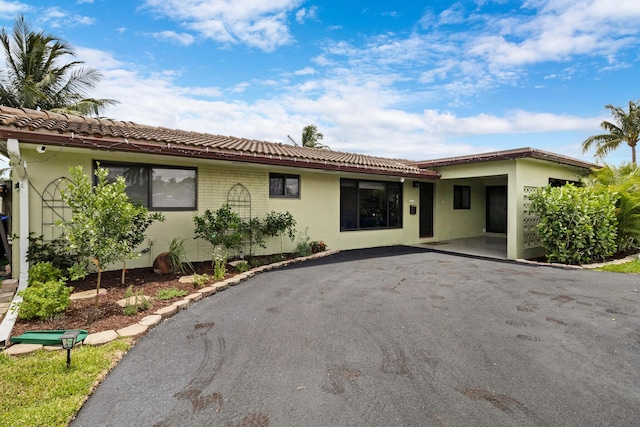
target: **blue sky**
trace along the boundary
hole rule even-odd
[[[582,154],[580,144],[586,137],[600,132],[599,123],[610,118],[605,104],[624,106],[639,98],[640,1],[633,0],[545,0],[407,1],[263,0],[147,0],[143,1],[81,0],[64,2],[0,0],[0,24],[10,29],[17,13],[23,13],[32,26],[69,41],[76,49],[79,59],[102,71],[104,78],[92,95],[121,101],[106,112],[106,117],[143,124],[288,143],[287,134],[299,141],[303,126],[315,123],[332,149],[388,157],[421,160],[524,147],[531,147],[592,161],[592,153]],[[605,160],[613,164],[630,159],[630,150],[625,145]]]

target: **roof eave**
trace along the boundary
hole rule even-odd
[[[404,177],[414,179],[434,180],[441,177],[436,171],[424,169],[388,169],[369,166],[294,158],[279,155],[251,153],[233,150],[212,149],[205,147],[188,147],[183,145],[141,141],[140,140],[130,141],[121,138],[115,139],[84,135],[79,136],[62,133],[56,134],[25,130],[0,128],[0,139],[16,139],[23,142],[80,148],[124,152],[133,152],[189,158],[232,161],[259,164],[294,167],[309,169],[389,176]]]

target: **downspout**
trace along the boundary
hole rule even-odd
[[[20,152],[19,143],[18,139],[7,139],[7,150],[9,157],[12,170],[18,179],[16,183],[19,195],[19,281],[17,290],[11,303],[11,306],[22,302],[22,297],[17,294],[27,287],[29,265],[27,259],[30,215],[29,214],[29,192],[28,177],[26,171],[26,163],[22,160]],[[9,340],[14,325],[18,316],[18,312],[10,309],[0,323],[0,348],[4,348]]]
[[[22,159],[19,146],[19,141],[16,139],[7,139],[7,149],[14,171],[21,172],[17,186],[19,197],[19,274],[20,285],[27,283],[29,264],[27,260],[27,254],[29,242],[30,226],[29,195],[29,185],[27,171],[27,164]]]

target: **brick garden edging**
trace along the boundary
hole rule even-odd
[[[186,296],[170,305],[157,310],[134,324],[117,330],[110,330],[89,334],[81,344],[88,345],[103,345],[121,337],[128,337],[137,338],[162,321],[189,307],[193,303],[226,289],[230,286],[234,286],[260,273],[280,268],[291,264],[324,257],[336,254],[340,250],[328,250],[305,257],[294,258],[276,263],[260,266],[200,289],[193,293]],[[39,344],[26,344],[18,343],[4,349],[4,354],[16,356],[33,352],[43,349],[53,351],[62,349],[61,345],[51,346],[46,346]],[[193,282],[194,276],[185,276],[178,279],[187,283]]]

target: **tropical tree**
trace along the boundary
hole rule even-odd
[[[636,146],[640,137],[640,103],[629,100],[629,107],[627,111],[620,107],[614,106],[610,104],[605,107],[611,111],[615,123],[604,121],[599,126],[609,133],[591,136],[582,143],[583,154],[595,145],[595,158],[602,158],[612,151],[618,148],[622,142],[626,142],[631,149],[632,153],[632,163],[636,165]]]
[[[635,251],[640,245],[640,170],[636,165],[629,163],[624,163],[619,166],[606,165],[602,168],[594,169],[590,175],[585,181],[588,186],[598,188],[605,189],[617,195],[615,214],[617,219],[617,252],[624,252]]]
[[[74,60],[64,64],[66,57],[75,57],[75,51],[66,41],[49,34],[32,30],[23,16],[21,15],[16,18],[11,37],[3,28],[0,32],[0,40],[5,58],[6,66],[0,72],[0,105],[48,110],[83,115],[98,115],[109,106],[118,102],[114,100],[89,98],[86,93],[95,86],[103,76],[98,70],[82,66],[85,62]]]
[[[323,140],[324,136],[321,132],[320,133],[315,125],[308,125],[303,128],[302,135],[302,146],[310,148],[329,149],[329,147],[320,143],[319,140]]]

